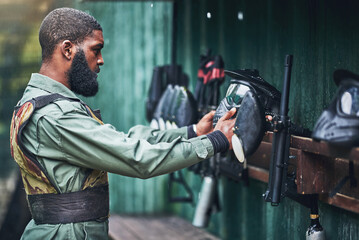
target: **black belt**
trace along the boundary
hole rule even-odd
[[[90,221],[99,221],[101,222],[107,220],[109,213],[109,191],[108,184],[97,187],[89,188],[81,191],[61,194],[43,194],[29,195],[27,196],[30,209],[33,218],[36,224],[60,224]]]

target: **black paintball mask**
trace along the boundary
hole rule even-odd
[[[234,135],[232,139],[232,144],[234,152],[238,160],[242,162],[257,149],[261,141],[266,130],[270,129],[270,123],[268,119],[272,119],[274,115],[279,114],[280,98],[281,94],[278,90],[263,79],[257,70],[245,69],[246,70],[226,71],[224,73],[232,79],[229,86],[225,97],[219,105],[214,116],[213,124],[215,125],[222,116],[228,111],[234,107],[237,109],[236,113],[234,117],[236,118],[234,130]]]
[[[333,75],[334,81],[338,87],[337,93],[330,104],[327,109],[325,109],[317,121],[313,130],[312,138],[318,141],[322,140],[334,144],[353,147],[355,146],[359,146],[359,76],[347,70],[336,70]]]
[[[153,113],[153,118],[150,124],[151,127],[162,130],[168,129],[172,129],[190,125],[195,123],[197,120],[197,107],[196,102],[192,94],[188,89],[183,86],[176,85],[174,86],[170,84],[166,89],[162,95]]]

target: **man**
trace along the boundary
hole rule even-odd
[[[50,12],[42,22],[39,33],[39,38],[42,49],[42,63],[39,73],[33,74],[23,95],[15,110],[11,127],[11,152],[20,169],[32,217],[22,236],[23,239],[107,239],[109,206],[108,199],[108,185],[107,172],[141,178],[149,178],[181,169],[213,156],[217,152],[222,152],[231,148],[232,128],[235,120],[228,120],[236,111],[230,111],[217,123],[216,128],[212,129],[213,112],[206,115],[197,125],[173,130],[161,131],[142,126],[137,126],[129,130],[127,134],[117,131],[113,126],[103,123],[99,115],[95,113],[75,95],[94,96],[98,91],[97,75],[104,62],[101,53],[104,43],[101,25],[91,16],[78,10],[67,8],[61,8]]]

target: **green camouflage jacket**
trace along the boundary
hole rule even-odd
[[[184,128],[162,131],[143,126],[136,126],[130,129],[127,134],[116,130],[112,125],[103,123],[89,114],[84,105],[77,101],[59,100],[34,112],[23,131],[23,144],[36,158],[46,173],[37,171],[26,158],[19,149],[15,138],[12,133],[17,131],[16,126],[26,119],[26,113],[31,111],[31,106],[23,106],[23,116],[14,116],[11,128],[11,140],[12,153],[20,168],[25,188],[26,194],[63,193],[74,192],[100,184],[107,183],[107,172],[144,179],[175,171],[194,164],[213,155],[213,146],[206,136],[187,139],[187,129]],[[108,221],[102,222],[93,221],[67,224],[36,224],[32,219],[24,231],[22,239],[108,239]],[[35,97],[55,93],[71,98],[78,98],[73,92],[63,85],[41,74],[32,74],[31,78],[21,100],[18,105],[22,105],[27,101]],[[89,177],[89,170],[92,171]]]

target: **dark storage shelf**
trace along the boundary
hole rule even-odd
[[[356,176],[359,171],[359,148],[351,148],[334,146],[323,142],[316,142],[309,138],[295,136],[291,136],[291,142],[290,155],[295,157],[290,159],[289,165],[289,169],[296,171],[296,176],[297,192],[300,194],[319,194],[319,199],[324,202],[359,214],[359,188],[351,184],[349,179],[334,197],[329,197],[329,194],[338,184],[344,178],[349,175],[349,163],[352,163],[353,176]],[[249,173],[250,177],[264,182],[268,182],[269,174],[269,170],[273,133],[269,132],[265,136],[260,146],[254,154],[248,159]]]

